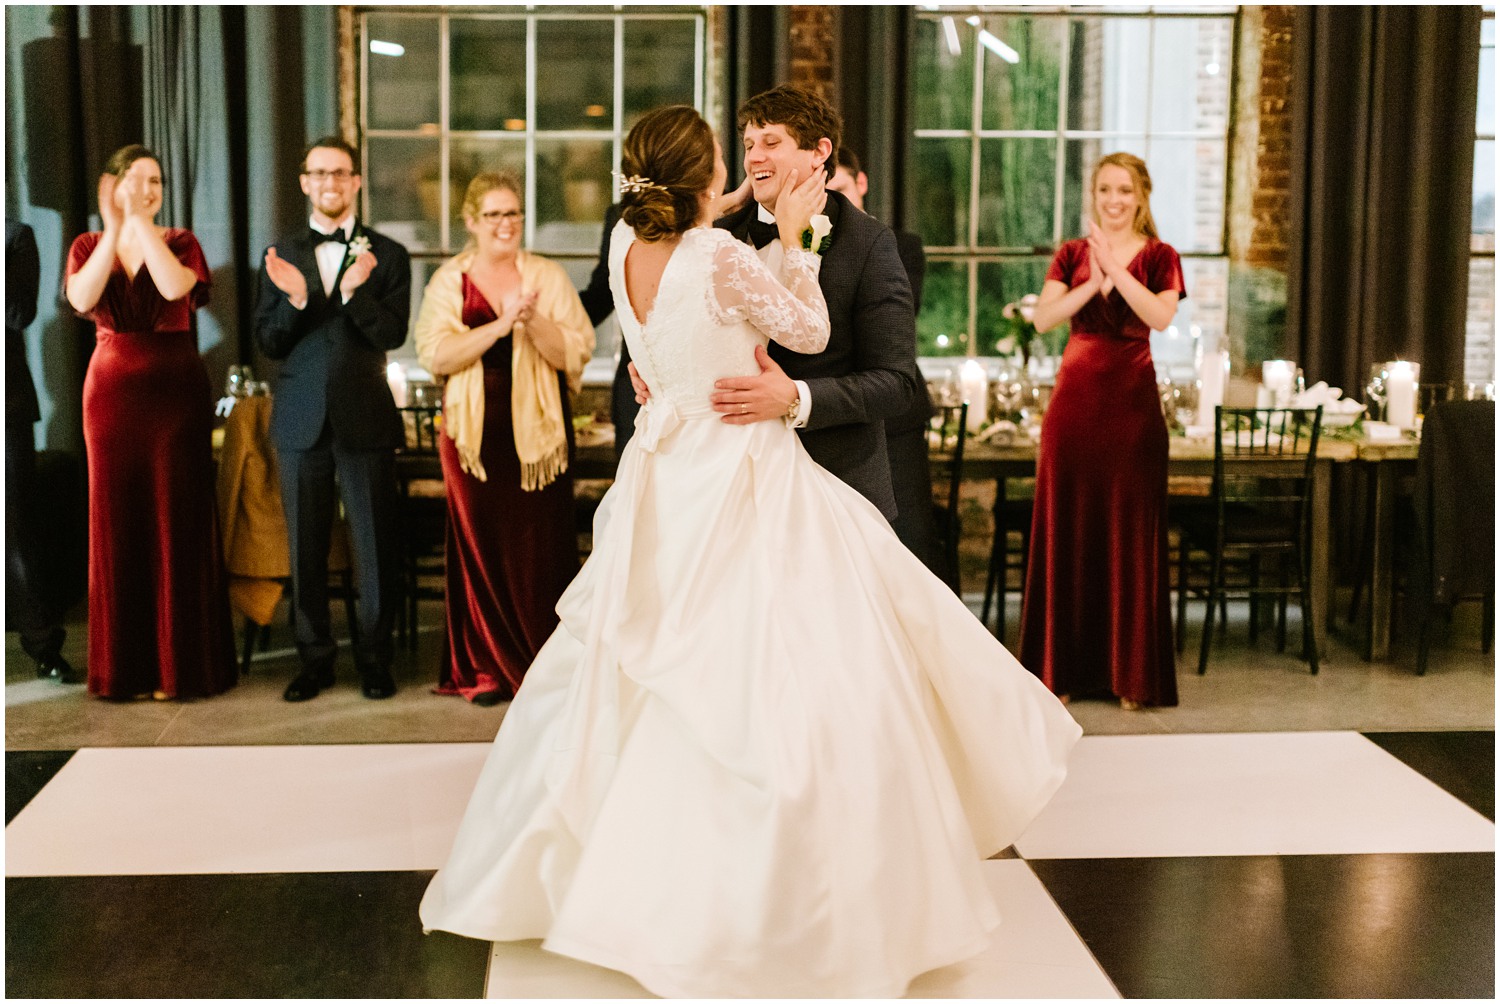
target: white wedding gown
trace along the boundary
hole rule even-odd
[[[875,506],[814,462],[782,421],[726,425],[708,404],[716,378],[759,373],[752,351],[770,336],[799,351],[819,351],[829,330],[813,254],[788,252],[781,282],[727,232],[698,228],[685,234],[662,276],[657,302],[642,328],[624,291],[622,262],[635,236],[622,222],[612,238],[611,278],[618,315],[631,353],[653,394],[596,517],[593,554],[557,605],[562,622],[533,663],[503,722],[444,867],[420,904],[422,926],[491,941],[543,939],[543,948],[628,974],[656,995],[696,997],[899,997],[914,976],[984,951],[999,920],[979,863],[1011,844],[1057,790],[1080,729],[1062,706],[901,543]]]

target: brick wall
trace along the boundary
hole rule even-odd
[[[1296,11],[1291,5],[1266,5],[1259,8],[1258,24],[1247,23],[1246,27],[1258,32],[1259,65],[1257,107],[1258,124],[1250,198],[1249,239],[1243,262],[1252,267],[1274,269],[1284,273],[1287,266],[1290,222],[1288,197],[1291,174],[1292,118],[1292,29]]]
[[[794,5],[789,8],[790,83],[812,90],[825,100],[836,105],[838,101],[838,84],[834,62],[835,33],[837,29],[838,7],[824,5]]]

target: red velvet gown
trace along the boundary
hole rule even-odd
[[[1019,657],[1056,694],[1075,697],[1114,696],[1157,707],[1177,704],[1169,586],[1166,512],[1168,441],[1149,345],[1149,331],[1117,290],[1105,297],[1095,296],[1075,314],[1054,391],[1042,425]],[[1179,257],[1170,245],[1151,239],[1127,269],[1152,292],[1186,289]],[[1087,243],[1076,239],[1059,248],[1046,277],[1074,287],[1088,277]]]
[[[211,387],[191,329],[192,312],[209,300],[210,274],[197,240],[188,230],[168,229],[163,238],[179,260],[197,274],[199,280],[187,297],[169,302],[162,299],[144,264],[132,280],[117,260],[100,301],[87,316],[96,324],[97,340],[83,387],[83,424],[89,484],[89,583],[88,690],[101,697],[122,699],[159,691],[181,698],[215,695],[235,685],[237,671],[215,500]],[[72,243],[65,271],[70,276],[85,264],[102,235],[86,232]]]
[[[488,480],[482,481],[463,471],[450,436],[438,436],[447,500],[445,629],[437,693],[463,695],[467,700],[490,689],[513,695],[530,663],[559,623],[555,605],[578,571],[573,474],[566,471],[540,491],[523,491],[511,417],[511,336],[498,340],[482,357],[486,393],[480,455]],[[465,274],[462,322],[471,329],[495,320],[495,310]],[[571,455],[573,432],[565,382],[561,396]]]

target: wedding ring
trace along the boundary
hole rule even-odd
[[[748,412],[748,404],[742,402],[741,409],[741,413],[743,414]]]

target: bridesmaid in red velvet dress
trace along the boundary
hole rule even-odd
[[[490,706],[511,698],[536,654],[557,625],[556,603],[579,569],[572,476],[567,469],[574,445],[568,389],[577,387],[594,345],[594,331],[570,278],[559,264],[521,250],[523,219],[520,180],[504,173],[483,173],[470,182],[462,209],[472,246],[440,267],[428,284],[419,312],[415,336],[420,360],[434,374],[446,377],[443,435],[438,437],[448,506],[445,606],[446,627],[440,659],[438,693],[461,695],[477,705]]]
[[[1042,427],[1019,659],[1061,698],[1115,695],[1124,709],[1177,704],[1168,573],[1166,510],[1168,442],[1148,340],[1150,331],[1166,329],[1186,288],[1177,251],[1158,239],[1149,208],[1150,180],[1144,162],[1129,153],[1114,153],[1097,163],[1091,183],[1093,214],[1089,237],[1066,242],[1056,253],[1033,317],[1039,331],[1070,319],[1070,336]]]
[[[103,232],[79,235],[69,251],[65,291],[72,308],[96,324],[98,342],[89,364],[83,391],[83,423],[89,478],[89,585],[88,690],[97,696],[120,699],[151,695],[161,699],[199,697],[224,692],[236,683],[233,642],[214,497],[211,388],[191,328],[192,312],[209,300],[210,275],[200,247],[190,231],[153,224],[162,203],[162,177],[158,159],[149,149],[133,144],[113,154],[98,188]]]

